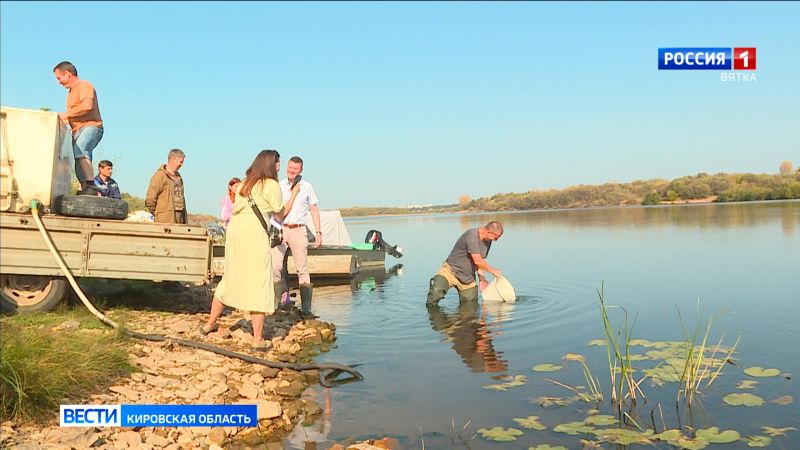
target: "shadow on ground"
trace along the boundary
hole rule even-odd
[[[101,310],[121,307],[125,309],[182,313],[208,313],[215,284],[207,286],[200,286],[186,285],[175,282],[158,282],[134,280],[83,279],[78,284],[89,299]],[[82,306],[77,294],[73,292],[69,300],[69,305]]]

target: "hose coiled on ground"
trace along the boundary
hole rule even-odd
[[[334,363],[299,364],[271,361],[240,353],[227,350],[205,343],[167,336],[141,333],[124,328],[98,310],[86,296],[77,283],[72,273],[57,250],[39,215],[39,201],[34,199],[31,203],[31,212],[39,230],[50,252],[84,306],[96,317],[102,322],[113,329],[120,329],[125,335],[135,338],[158,342],[170,341],[186,347],[195,348],[219,354],[227,357],[236,358],[248,362],[262,365],[273,368],[281,369],[286,368],[298,371],[320,370],[320,384],[330,388],[332,385],[322,371],[329,370],[334,377],[340,373],[345,372],[352,375],[352,381],[360,381],[364,379],[362,374],[350,366]]]

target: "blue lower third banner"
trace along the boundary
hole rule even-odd
[[[149,427],[192,426],[218,426],[251,427],[257,426],[257,405],[124,405],[60,405],[60,425],[67,427],[95,427],[99,426],[116,427],[126,427],[145,426]]]

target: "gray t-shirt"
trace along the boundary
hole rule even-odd
[[[473,228],[463,233],[456,242],[452,251],[446,260],[452,269],[457,279],[466,285],[475,281],[475,273],[478,269],[470,257],[469,253],[479,253],[481,257],[486,258],[490,249],[492,241],[482,241],[479,237],[479,228]]]

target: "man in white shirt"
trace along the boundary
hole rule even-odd
[[[288,162],[286,171],[288,177],[278,182],[285,202],[291,195],[291,190],[295,183],[299,183],[300,189],[291,210],[286,215],[281,225],[283,238],[282,244],[274,247],[272,251],[273,267],[273,280],[275,281],[276,299],[282,298],[284,292],[288,292],[288,285],[287,280],[283,280],[284,264],[287,248],[291,250],[299,281],[301,301],[301,314],[305,317],[312,317],[311,310],[312,286],[307,264],[308,242],[308,232],[306,227],[309,211],[312,218],[316,232],[314,240],[316,249],[322,245],[322,240],[319,211],[317,206],[318,200],[312,185],[305,180],[300,175],[303,169],[303,160],[297,156],[293,156]]]

